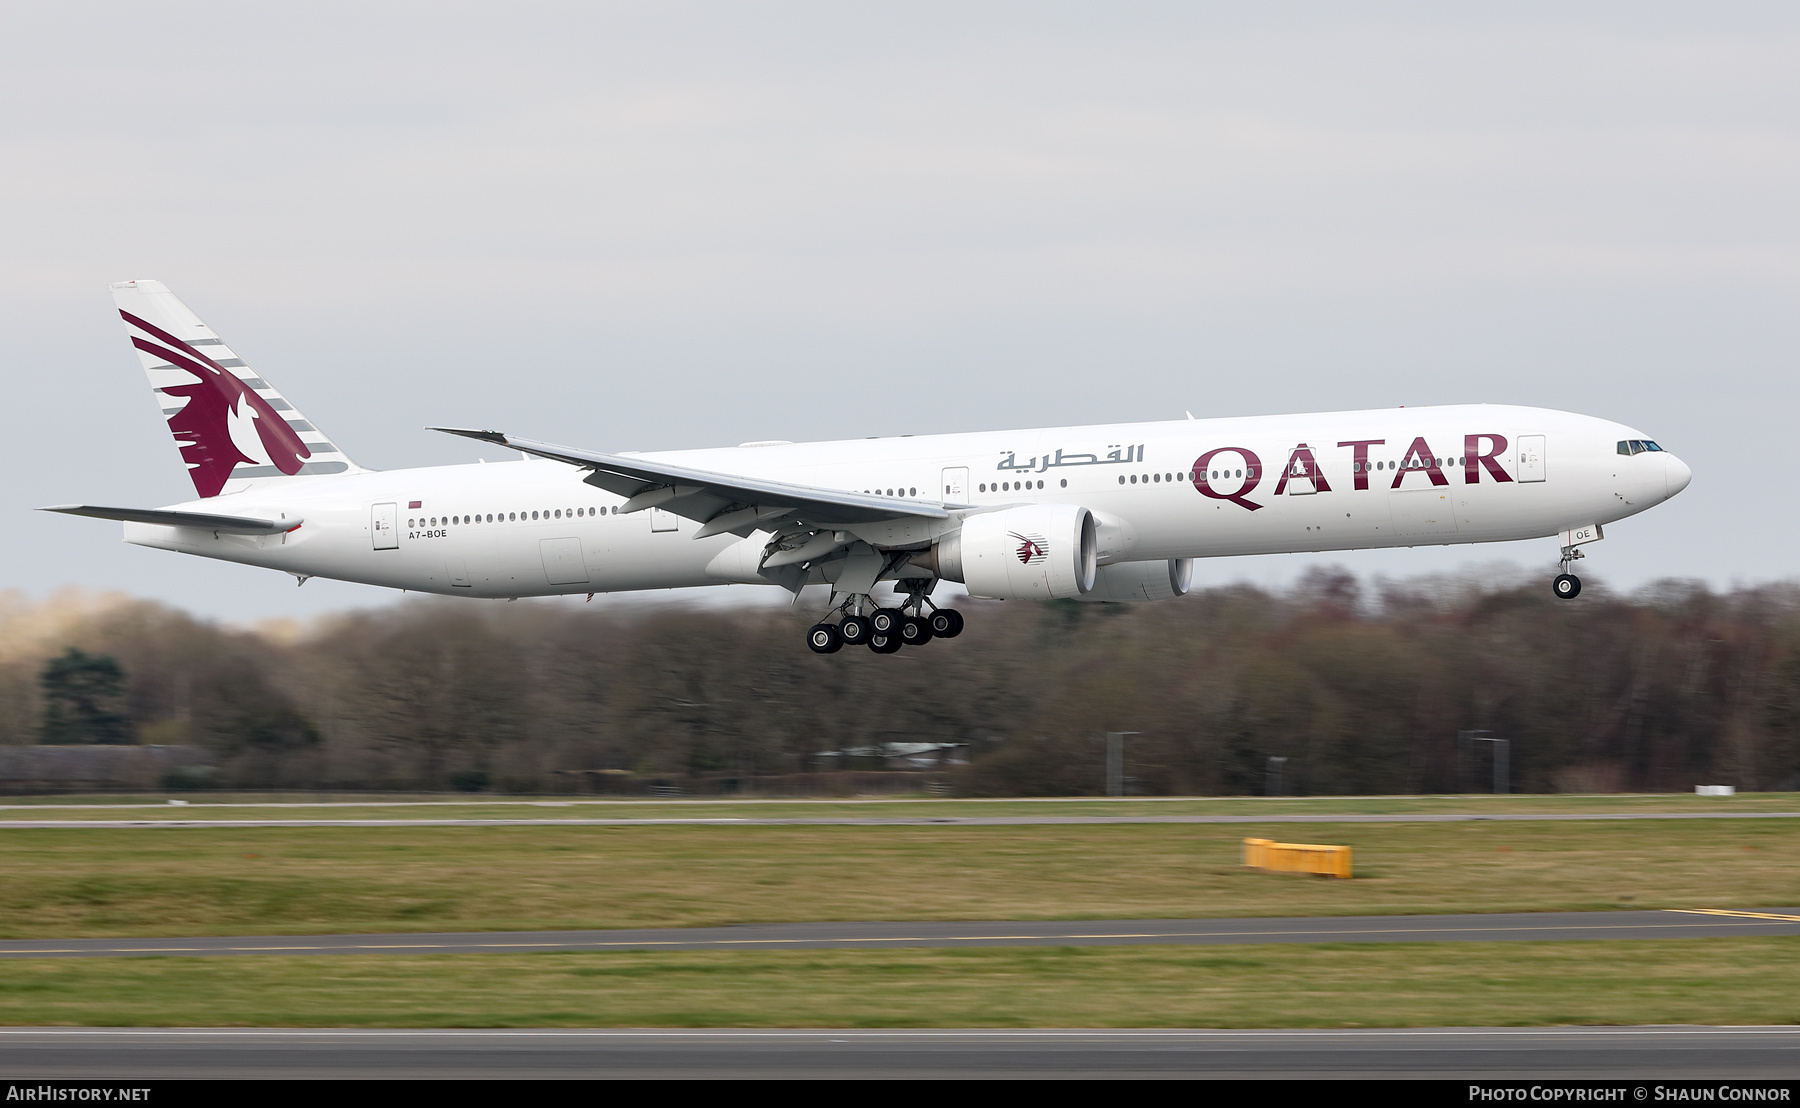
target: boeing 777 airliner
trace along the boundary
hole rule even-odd
[[[1476,405],[1066,427],[811,443],[753,442],[730,448],[611,455],[476,429],[437,429],[519,451],[527,460],[373,472],[355,463],[158,281],[116,283],[115,302],[198,493],[195,500],[152,510],[67,504],[46,510],[123,521],[126,542],[289,572],[446,595],[505,598],[742,583],[830,587],[832,617],[808,629],[807,644],[821,654],[858,644],[884,654],[960,633],[962,615],[931,600],[939,581],[961,582],[977,598],[1143,602],[1186,593],[1197,557],[1559,538],[1562,564],[1553,592],[1572,599],[1581,589],[1569,567],[1609,524],[1665,501],[1688,486],[1689,467],[1639,431],[1607,420],[1530,407]]]

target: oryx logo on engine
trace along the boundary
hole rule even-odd
[[[1008,532],[1011,538],[1018,540],[1020,544],[1015,553],[1023,565],[1034,565],[1042,563],[1047,557],[1047,539],[1039,534],[1030,536],[1015,532]]]

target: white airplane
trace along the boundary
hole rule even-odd
[[[611,455],[480,430],[435,428],[521,452],[522,461],[379,471],[358,466],[158,281],[113,284],[115,299],[199,497],[153,511],[70,504],[45,510],[123,521],[125,542],[283,571],[443,595],[503,598],[747,583],[826,592],[833,617],[808,629],[807,644],[821,654],[860,644],[884,654],[960,633],[962,615],[930,599],[939,581],[954,581],[979,598],[1142,602],[1185,594],[1195,558],[1559,538],[1562,563],[1552,589],[1564,599],[1581,591],[1570,564],[1614,522],[1665,501],[1689,485],[1690,468],[1638,431],[1611,421],[1531,407],[1476,405],[1066,427],[811,443],[753,442],[730,448]]]

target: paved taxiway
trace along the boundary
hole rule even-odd
[[[0,1029],[0,1077],[33,1079],[326,1078],[685,1078],[1188,1077],[1239,1078],[1427,1077],[1469,1079],[1768,1080],[1800,1077],[1800,1028],[1653,1028],[1477,1028],[1306,1031],[1212,1030],[512,1030]]]
[[[895,817],[708,817],[354,818],[336,819],[324,818],[206,819],[172,818],[66,820],[0,819],[0,829],[115,829],[339,827],[356,828],[551,826],[930,826],[934,825],[1003,826],[1151,824],[1246,824],[1536,822],[1651,820],[1799,819],[1800,812],[1665,813],[1417,814],[1196,815],[1045,816]]]
[[[1226,945],[1286,943],[1610,940],[1800,935],[1800,909],[1771,909],[1759,912],[1716,910],[1396,916],[1144,920],[783,923],[724,927],[538,932],[502,932],[116,939],[11,940],[0,943],[0,959],[204,955],[303,955],[504,953],[517,951],[867,949],[917,947],[1164,945]]]

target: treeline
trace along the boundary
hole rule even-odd
[[[1540,580],[1515,587],[1443,580],[1386,585],[1369,595],[1348,575],[1318,572],[1284,595],[1238,586],[1142,606],[960,602],[969,624],[962,637],[884,657],[860,650],[815,657],[801,641],[811,617],[763,608],[720,610],[424,600],[321,620],[306,628],[230,630],[148,602],[113,599],[0,604],[0,744],[89,741],[83,711],[102,721],[112,741],[203,747],[215,768],[205,783],[237,788],[555,792],[679,787],[687,791],[780,791],[845,762],[819,753],[899,742],[963,742],[971,764],[933,771],[932,783],[964,795],[1094,794],[1104,790],[1103,732],[1130,731],[1125,764],[1133,791],[1151,794],[1262,793],[1269,757],[1284,757],[1283,790],[1296,794],[1482,791],[1489,787],[1489,746],[1459,750],[1457,732],[1480,728],[1507,740],[1516,791],[1690,790],[1697,783],[1732,783],[1743,789],[1800,789],[1800,591],[1785,585],[1717,594],[1697,585],[1670,582],[1620,597],[1592,587],[1578,602],[1557,602]]]

